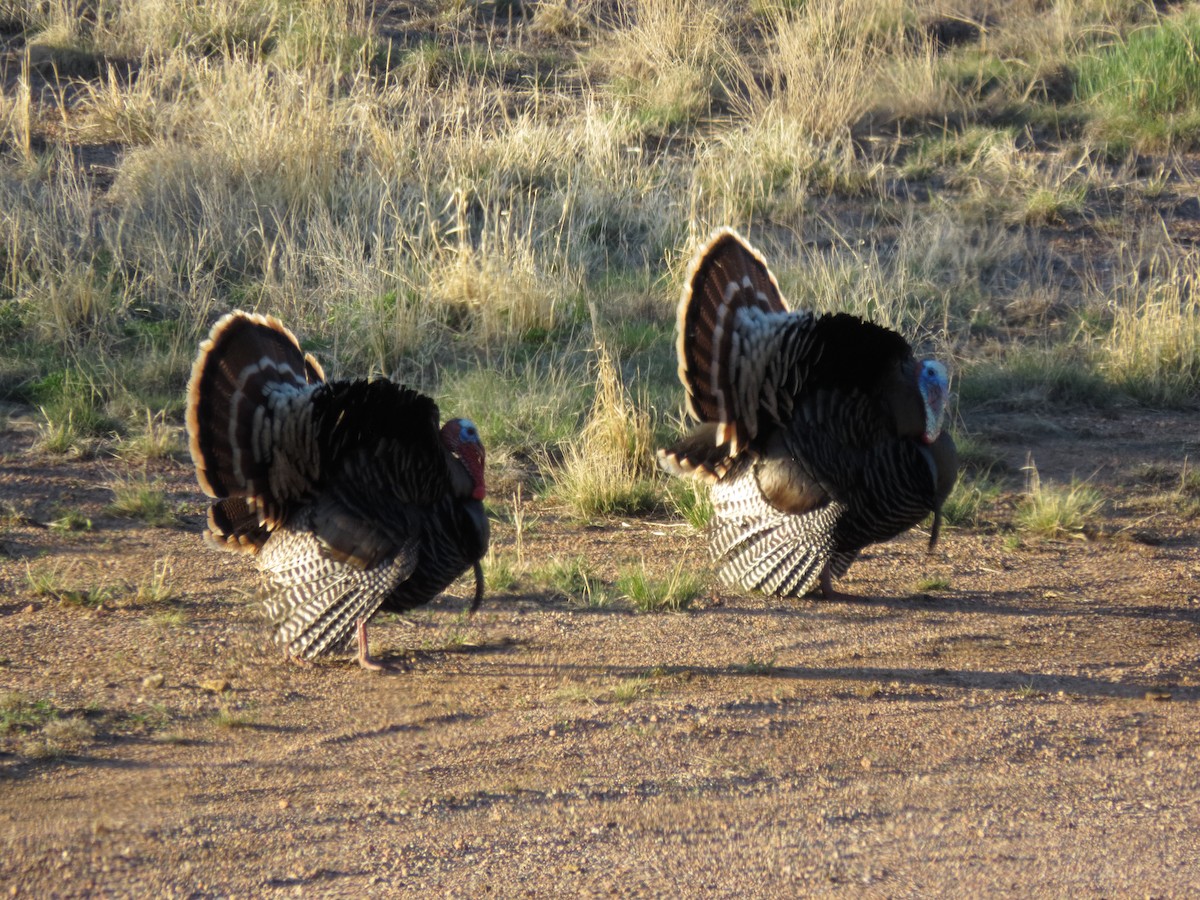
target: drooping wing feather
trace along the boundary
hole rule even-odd
[[[729,474],[710,488],[716,520],[710,536],[710,548],[722,580],[729,584],[782,596],[801,596],[815,585],[835,548],[835,530],[844,508],[835,502],[817,504],[803,514],[783,512],[768,503],[758,486],[753,463],[744,456]]]
[[[274,641],[292,656],[306,659],[325,653],[343,650],[354,635],[357,622],[372,617],[392,593],[410,577],[420,561],[418,542],[415,537],[393,546],[388,560],[367,568],[349,565],[331,558],[326,545],[310,530],[289,528],[276,533],[260,555],[264,592],[264,610],[275,629]]]

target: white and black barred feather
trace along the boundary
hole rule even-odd
[[[918,365],[907,342],[898,333],[848,315],[789,310],[762,256],[731,230],[721,229],[701,251],[691,267],[679,308],[679,372],[690,410],[701,424],[659,456],[662,467],[673,474],[699,477],[709,483],[715,513],[709,545],[724,582],[774,595],[797,596],[812,590],[824,576],[841,577],[866,545],[893,538],[939,509],[955,480],[956,457],[952,440],[944,433],[926,445],[926,406],[918,387]]]
[[[431,399],[388,380],[326,381],[319,365],[276,318],[234,312],[219,321],[201,347],[189,384],[187,417],[190,449],[201,487],[216,500],[210,510],[207,537],[219,545],[255,553],[262,575],[263,605],[278,644],[291,656],[306,659],[345,649],[358,626],[383,608],[401,612],[431,600],[469,567],[476,567],[476,606],[483,591],[478,561],[488,546],[488,524],[483,509],[483,450],[471,423],[456,419],[439,428],[439,411]]]

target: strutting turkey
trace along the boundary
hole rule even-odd
[[[234,311],[219,320],[201,345],[188,386],[186,415],[190,451],[200,486],[212,498],[206,538],[224,548],[253,552],[262,575],[263,604],[274,629],[274,640],[292,660],[346,651],[357,636],[359,664],[366,668],[382,668],[369,656],[365,624],[378,610],[404,611],[430,601],[471,565],[475,575],[474,611],[483,597],[481,558],[488,546],[489,530],[485,509],[484,452],[476,427],[466,419],[451,419],[439,429],[439,411],[432,399],[385,379],[326,381],[318,361],[303,352],[294,335],[276,318]]]
[[[763,257],[734,231],[722,228],[713,235],[691,266],[678,311],[679,376],[686,390],[689,411],[701,424],[670,448],[658,451],[661,467],[674,474],[695,476],[710,483],[715,517],[710,536],[712,553],[725,583],[778,596],[802,596],[819,585],[826,598],[837,597],[832,578],[843,576],[864,546],[893,538],[934,513],[929,548],[935,547],[941,522],[941,507],[957,479],[957,456],[954,442],[942,428],[948,389],[947,369],[935,360],[918,361],[904,338],[891,330],[845,313],[825,314],[789,310]]]

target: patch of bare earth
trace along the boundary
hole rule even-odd
[[[1149,461],[1179,468],[1195,435],[1191,416],[1131,413],[1056,417],[1052,429],[1000,414],[979,425],[1017,469],[1032,451],[1044,479],[1091,476],[1110,498],[1093,538],[1014,542],[1006,529],[949,529],[931,558],[919,533],[873,549],[840,585],[860,602],[777,601],[716,588],[684,614],[636,615],[620,602],[594,610],[521,587],[491,596],[473,620],[460,617],[469,586],[402,621],[394,617],[372,628],[373,647],[410,670],[380,677],[337,661],[301,669],[270,648],[248,594],[254,583],[250,561],[204,548],[198,536],[203,502],[184,462],[155,467],[184,525],[150,529],[106,515],[107,482],[128,468],[111,460],[58,460],[29,453],[27,433],[4,434],[0,494],[17,511],[0,532],[0,685],[85,726],[69,745],[37,744],[41,731],[14,726],[0,738],[0,882],[16,896],[357,894],[573,895],[590,893],[761,896],[834,892],[895,894],[1193,895],[1200,882],[1197,714],[1200,700],[1200,572],[1195,523],[1182,505],[1160,502],[1166,486],[1137,483]],[[665,573],[679,557],[704,566],[703,538],[670,520],[634,519],[585,528],[535,503],[522,539],[527,562],[584,553],[603,579],[635,561]],[[114,588],[100,607],[34,595],[29,574],[56,565],[61,582]],[[146,580],[168,559],[177,598],[137,601],[130,587]],[[67,506],[92,518],[90,532],[44,528]],[[496,548],[512,553],[513,528],[496,522]],[[939,579],[949,586],[921,593],[920,579]]]

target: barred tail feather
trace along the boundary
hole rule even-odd
[[[325,379],[318,361],[303,352],[293,334],[275,318],[235,311],[220,319],[202,344],[191,373],[187,393],[187,421],[189,448],[201,487],[212,497],[244,496],[267,493],[271,458],[269,446],[264,446],[264,433],[270,436],[268,398],[272,391],[289,387],[297,391]]]
[[[716,439],[718,427],[715,423],[703,423],[670,447],[659,450],[657,456],[660,468],[670,474],[683,477],[693,476],[712,484],[729,473],[732,461],[730,444],[718,443]]]

